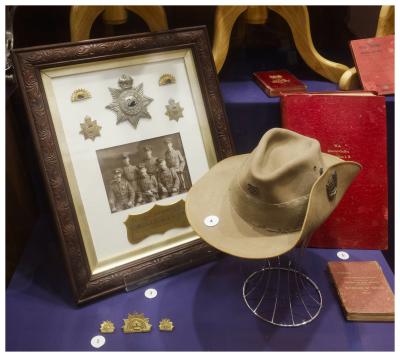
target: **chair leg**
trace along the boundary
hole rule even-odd
[[[394,34],[394,6],[383,5],[381,8],[378,21],[376,33],[375,37],[380,37],[392,34]]]
[[[345,71],[341,77],[339,82],[339,86],[340,90],[351,90],[360,89],[361,85],[359,79],[359,77],[357,71],[355,67],[353,67]]]
[[[310,29],[309,16],[308,11],[306,6],[268,6],[268,8],[274,11],[284,18],[290,27],[295,43],[297,49],[302,57],[309,67],[319,74],[333,82],[338,83],[342,75],[348,68],[348,67],[342,64],[330,61],[319,54],[313,44]]]
[[[215,13],[213,46],[212,51],[214,59],[217,72],[218,74],[221,69],[226,59],[228,51],[231,34],[233,26],[238,18],[247,8],[247,6],[218,6]]]
[[[96,18],[105,10],[105,6],[72,6],[70,13],[70,28],[71,40],[72,42],[89,39],[90,35],[90,31],[93,24]]]

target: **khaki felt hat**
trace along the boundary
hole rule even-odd
[[[249,154],[233,156],[218,163],[197,182],[191,187],[186,199],[186,214],[190,224],[197,234],[212,246],[226,253],[240,257],[257,259],[278,256],[292,249],[299,243],[306,245],[311,235],[328,217],[339,203],[348,188],[361,169],[359,163],[341,160],[337,157],[321,152],[319,141],[285,129],[275,128],[266,132],[255,149]]]

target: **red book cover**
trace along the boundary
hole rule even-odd
[[[355,261],[349,262],[335,261],[331,261],[327,264],[337,290],[342,307],[348,320],[361,321],[394,321],[394,295],[388,283],[378,262],[376,261]]]
[[[304,92],[306,89],[306,85],[295,77],[295,76],[286,70],[277,70],[275,71],[266,71],[254,72],[253,76],[256,82],[264,91],[267,95],[273,97],[278,96],[282,93],[293,92]]]
[[[394,35],[379,37],[350,41],[350,46],[354,60],[360,79],[362,85],[365,90],[376,91],[379,95],[394,94]]]
[[[311,239],[309,246],[317,247],[336,248],[387,249],[388,240],[387,183],[387,164],[386,109],[385,96],[376,96],[370,93],[350,93],[337,95],[329,94],[284,94],[281,99],[282,127],[292,130],[319,140],[323,152],[338,156],[343,159],[359,162],[363,168],[344,196],[336,209],[323,225],[316,231]]]

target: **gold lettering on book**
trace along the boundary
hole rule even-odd
[[[351,160],[351,154],[349,148],[347,144],[333,144],[333,147],[327,149],[327,153],[339,157],[340,159],[347,160]]]
[[[382,290],[386,288],[380,284],[381,282],[378,276],[363,276],[351,275],[354,273],[350,272],[342,271],[344,272],[336,272],[337,275],[340,276],[341,282],[341,286],[346,290],[355,290],[362,294],[368,294],[370,290]]]

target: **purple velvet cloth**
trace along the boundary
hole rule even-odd
[[[106,343],[100,350],[118,350],[137,351],[141,350],[210,351],[233,350],[242,351],[309,350],[362,351],[394,349],[394,323],[349,322],[344,319],[336,293],[327,273],[327,260],[338,260],[335,250],[307,249],[304,259],[304,268],[320,288],[323,296],[323,307],[319,316],[307,326],[296,328],[285,328],[275,327],[256,318],[243,302],[241,289],[244,279],[253,269],[254,262],[227,256],[215,261],[167,278],[131,292],[121,292],[78,308],[73,303],[56,238],[52,232],[50,218],[42,219],[6,292],[6,350],[11,351],[62,351],[95,350],[90,344],[91,337],[98,335],[99,324],[105,320],[112,320],[116,326],[116,332],[106,336]],[[145,313],[153,327],[151,333],[127,335],[121,332],[123,320],[131,312]],[[393,289],[393,275],[380,251],[348,250],[351,260],[378,260]],[[175,330],[171,333],[158,331],[158,321],[163,318],[169,318],[175,323]],[[153,299],[146,299],[143,292],[150,287],[157,289],[158,295]]]

